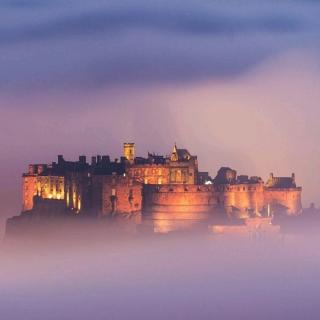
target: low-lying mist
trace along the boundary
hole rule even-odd
[[[47,320],[56,319],[255,319],[319,319],[320,309],[318,305],[320,265],[320,253],[318,249],[319,235],[285,235],[253,240],[234,237],[230,238],[197,233],[169,235],[146,235],[122,236],[118,229],[112,230],[106,229],[107,234],[94,236],[93,228],[87,232],[85,228],[77,232],[70,230],[70,234],[65,237],[56,232],[57,239],[43,237],[22,240],[8,239],[1,245],[0,262],[0,307],[1,319]]]

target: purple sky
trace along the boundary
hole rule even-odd
[[[61,152],[71,159],[83,154],[107,153],[118,157],[123,141],[135,141],[140,155],[150,151],[168,154],[174,142],[199,156],[200,168],[214,174],[222,164],[232,166],[240,173],[265,177],[272,171],[277,175],[289,175],[295,170],[298,182],[304,187],[304,203],[315,202],[320,205],[318,188],[320,181],[319,107],[320,95],[320,25],[319,21],[320,5],[317,1],[290,0],[274,1],[249,0],[241,1],[166,1],[152,2],[145,0],[138,1],[28,0],[6,0],[0,2],[0,125],[1,165],[0,172],[3,183],[0,192],[2,216],[13,215],[20,209],[20,174],[30,162],[50,162]]]

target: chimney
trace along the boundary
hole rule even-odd
[[[98,165],[101,161],[101,155],[97,155],[97,163]]]
[[[84,164],[86,164],[86,156],[82,155],[83,156],[79,156],[79,163]]]
[[[28,169],[28,173],[31,174],[35,174],[36,172],[35,173],[36,169],[35,171],[35,166],[33,165],[29,165]]]
[[[38,165],[37,168],[37,172],[36,173],[38,174],[42,174],[44,172],[45,166],[46,165]]]
[[[97,162],[97,158],[94,156],[92,156],[91,159],[91,165],[94,166],[95,166]]]
[[[101,159],[101,161],[105,164],[110,162],[110,157],[106,155],[103,155]]]
[[[61,165],[64,161],[63,155],[58,155],[58,164]]]

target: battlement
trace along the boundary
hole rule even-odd
[[[213,186],[201,185],[178,185],[173,184],[169,185],[163,185],[159,186],[153,185],[144,185],[143,190],[143,209],[148,212],[169,212],[173,213],[178,212],[200,213],[212,211],[217,205],[217,202],[214,194],[214,190]]]
[[[213,192],[214,190],[214,186],[212,185],[198,185],[182,184],[176,185],[178,184],[169,184],[165,185],[145,185],[144,188],[144,193],[170,193],[168,192],[177,193],[200,193]]]
[[[295,175],[296,174],[292,173],[291,177],[275,177],[273,173],[271,173],[267,182],[266,183],[266,187],[270,188],[285,189],[283,188],[288,189],[288,188],[292,189],[296,188]]]
[[[219,185],[214,185],[215,191],[220,192],[230,192],[234,193],[247,192],[253,192],[262,191],[264,187],[263,183],[239,183],[235,184]]]

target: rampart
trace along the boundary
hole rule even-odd
[[[195,213],[203,213],[210,212],[213,208],[217,207],[217,200],[214,194],[212,186],[208,185],[186,185],[144,185],[143,192],[143,210],[147,212],[149,211],[154,212],[165,212],[178,213],[176,212],[186,213],[190,212]]]
[[[301,211],[302,207],[301,195],[302,193],[302,188],[298,187],[294,188],[265,188],[264,195],[265,203],[269,204],[274,207],[277,206],[282,206],[285,213],[289,215],[296,215]]]

